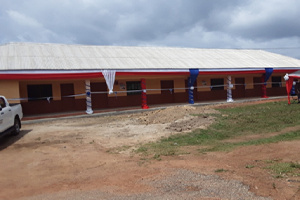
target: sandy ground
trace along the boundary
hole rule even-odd
[[[182,132],[188,131],[198,128],[205,128],[215,120],[206,114],[218,112],[211,106],[194,107],[188,106],[175,106],[162,110],[158,110],[135,114],[126,114],[114,116],[83,118],[66,119],[23,125],[21,134],[16,137],[5,137],[0,140],[0,199],[6,200],[15,199],[25,200],[46,199],[281,199],[300,199],[300,177],[291,177],[276,179],[265,168],[266,160],[281,160],[285,162],[300,162],[300,141],[284,142],[260,146],[241,147],[230,152],[215,152],[204,154],[198,153],[196,148],[190,147],[186,149],[191,154],[163,157],[161,161],[153,160],[142,160],[139,155],[132,153],[133,149],[139,144]],[[217,169],[226,169],[222,172],[216,173]],[[201,116],[191,115],[200,113]],[[252,165],[251,169],[245,167]],[[295,126],[295,130],[300,128]]]

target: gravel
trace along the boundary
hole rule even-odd
[[[271,198],[257,196],[253,193],[249,191],[249,187],[236,180],[227,180],[215,175],[206,175],[183,169],[176,170],[168,176],[166,176],[162,179],[156,177],[149,179],[144,179],[139,182],[142,184],[148,185],[154,189],[146,193],[124,195],[122,194],[117,194],[112,191],[111,192],[97,191],[69,191],[46,195],[47,194],[28,198],[22,198],[22,200],[38,200],[42,199],[45,200],[49,199],[80,200],[82,199],[91,200],[105,199],[110,200],[157,200],[157,199],[164,200],[178,200],[187,199],[192,200],[197,199],[224,200],[222,199],[231,200],[243,200],[247,199],[256,200],[270,200]]]

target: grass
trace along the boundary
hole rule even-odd
[[[125,145],[120,147],[114,148],[112,148],[106,151],[108,153],[115,154],[119,154],[119,153],[127,150],[131,148],[131,146],[129,146]]]
[[[298,163],[290,162],[286,162],[272,161],[274,162],[265,161],[270,164],[270,165],[266,167],[266,169],[270,169],[273,173],[275,178],[281,178],[291,176],[300,176],[300,164]]]
[[[222,168],[220,169],[215,170],[216,173],[225,172],[229,171],[227,170]]]
[[[287,102],[283,101],[276,102],[266,103],[246,106],[242,106],[231,108],[219,109],[220,114],[212,114],[217,119],[207,130],[198,130],[185,134],[179,134],[164,138],[157,142],[148,143],[141,146],[135,151],[144,156],[151,156],[155,159],[161,159],[161,156],[168,156],[189,153],[183,150],[187,146],[195,146],[200,148],[199,152],[205,153],[211,151],[228,151],[240,146],[261,145],[283,141],[298,140],[300,139],[300,130],[293,131],[270,137],[266,137],[253,140],[249,140],[240,142],[226,142],[227,139],[233,139],[238,136],[257,135],[265,135],[268,133],[281,131],[285,128],[295,126],[300,124],[300,112],[299,105],[295,104],[287,105]],[[200,112],[199,115],[203,115]]]
[[[299,140],[300,138],[300,131],[293,131],[295,132],[290,132],[274,136],[266,138],[262,138],[254,140],[244,141],[245,142],[228,143],[224,142],[224,143],[215,144],[215,145],[209,148],[201,149],[200,152],[217,151],[228,151],[240,146],[260,145],[274,143],[284,141]]]

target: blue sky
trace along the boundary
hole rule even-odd
[[[300,15],[300,1],[294,0],[52,0],[48,1],[36,0],[0,0],[0,44],[12,42],[30,42],[99,45],[144,46],[161,46],[207,48],[225,48],[262,49],[300,59],[300,27],[299,23]]]

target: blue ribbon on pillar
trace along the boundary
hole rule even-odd
[[[194,98],[193,91],[194,90],[190,89],[194,84],[197,78],[199,73],[199,69],[189,69],[190,73],[190,77],[188,79],[189,95],[189,102],[190,104],[194,104]]]
[[[265,68],[265,80],[264,81],[266,86],[266,83],[272,74],[273,72],[273,68]]]
[[[293,84],[290,94],[291,92],[291,96],[296,96],[295,84],[294,86]]]

